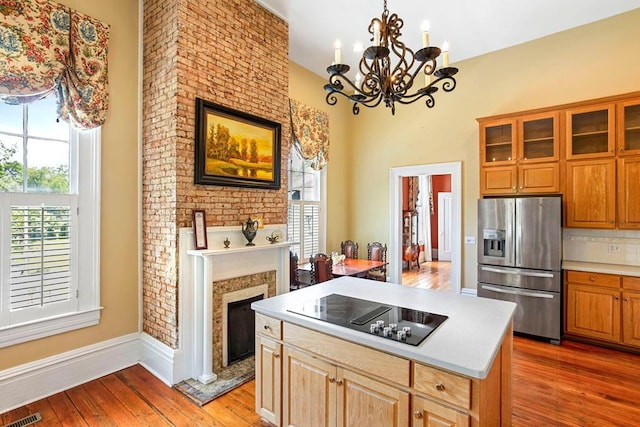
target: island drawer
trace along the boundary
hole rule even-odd
[[[461,408],[470,409],[471,405],[471,380],[467,378],[418,363],[414,363],[414,387],[416,391],[423,393],[429,396],[437,398],[455,405]]]
[[[608,274],[577,271],[567,271],[567,282],[590,285],[594,285],[615,288],[620,288],[620,276]]]
[[[410,361],[405,359],[372,349],[337,338],[288,323],[284,323],[284,344],[290,344],[309,352],[317,354],[341,366],[354,368],[373,375],[407,387],[410,385]]]
[[[259,313],[255,313],[255,327],[257,333],[271,337],[277,340],[282,340],[282,321],[263,315]]]

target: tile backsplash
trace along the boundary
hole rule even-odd
[[[563,260],[600,263],[625,265],[640,266],[640,231],[622,230],[606,230],[584,229],[565,228],[563,231]]]

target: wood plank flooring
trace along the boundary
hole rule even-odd
[[[640,355],[626,353],[565,340],[558,346],[517,336],[514,340],[513,383],[513,427],[573,426],[640,426]],[[44,419],[34,426],[234,426],[242,427],[263,425],[254,411],[254,381],[249,382],[200,408],[192,403],[180,393],[167,386],[142,367],[137,365],[0,415],[0,427],[39,410]]]
[[[451,262],[447,261],[430,261],[421,263],[419,269],[404,270],[402,274],[402,285],[426,289],[445,290],[451,290]]]

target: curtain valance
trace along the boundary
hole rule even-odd
[[[108,87],[107,47],[109,34],[108,25],[63,5],[47,0],[0,0],[0,100],[10,104],[26,103],[43,98],[53,93],[57,96],[59,117],[79,128],[92,128],[100,126],[104,123],[109,104]]]
[[[313,169],[320,170],[325,166],[329,159],[329,119],[327,113],[308,106],[298,101],[290,99],[290,111],[293,141],[294,145],[304,159],[309,160]]]

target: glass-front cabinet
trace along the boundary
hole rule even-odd
[[[615,104],[602,104],[604,105],[589,106],[580,108],[572,109],[566,111],[567,149],[567,159],[586,158],[609,157],[615,155]]]
[[[555,161],[559,160],[559,126],[558,113],[552,112],[525,116],[518,120],[519,126],[519,143],[518,162],[540,162]]]
[[[483,165],[502,165],[515,163],[517,154],[516,143],[516,119],[508,119],[480,125],[481,149],[481,161]]]
[[[640,100],[633,100],[619,103],[617,112],[618,116],[618,155],[627,155],[640,154]]]

